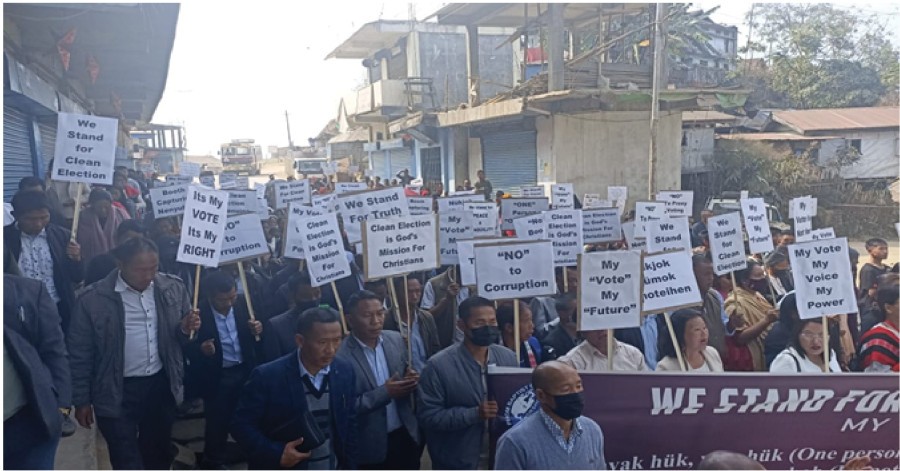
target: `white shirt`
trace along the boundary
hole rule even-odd
[[[788,347],[777,355],[770,365],[770,372],[779,373],[823,373],[822,368],[814,363],[807,356],[802,356],[792,347]],[[829,361],[830,367],[830,371],[839,373],[842,371],[835,355],[834,351],[831,351]]]
[[[37,280],[44,283],[52,300],[56,303],[61,302],[55,285],[54,276],[54,264],[49,245],[46,227],[39,234],[32,236],[25,233],[20,230],[21,250],[19,258],[19,266],[20,270],[25,277]]]
[[[124,309],[124,377],[143,377],[152,375],[160,371],[163,366],[159,356],[158,339],[158,318],[155,302],[155,288],[153,283],[141,293],[133,289],[123,280],[120,273],[116,282],[115,291],[120,294]]]
[[[609,371],[607,355],[586,341],[584,341],[558,360],[565,363],[580,371]],[[648,369],[641,351],[635,347],[614,339],[613,371],[644,371]]]

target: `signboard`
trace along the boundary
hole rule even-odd
[[[634,221],[628,221],[623,223],[622,224],[622,231],[629,248],[633,250],[637,250],[647,252],[647,238],[637,239],[634,234],[636,225]]]
[[[285,242],[284,243],[284,257],[292,259],[305,259],[306,255],[303,248],[302,234],[301,229],[303,222],[312,217],[323,216],[324,212],[318,209],[303,205],[299,203],[292,203],[289,208]]]
[[[553,184],[551,187],[551,192],[554,210],[557,209],[575,209],[574,186],[572,183],[563,183],[561,184]]]
[[[657,193],[657,201],[661,201],[666,203],[666,212],[669,217],[688,217],[692,214],[693,206],[693,191],[677,191],[668,190]]]
[[[439,252],[440,250],[439,261],[440,265],[455,265],[459,263],[457,248],[457,239],[470,239],[474,237],[474,229],[475,221],[472,211],[439,212]]]
[[[515,233],[517,238],[525,240],[547,240],[546,234],[545,213],[541,213],[523,217],[513,220]]]
[[[182,161],[179,165],[179,174],[183,176],[188,176],[192,178],[200,176],[201,168],[201,164],[193,162]]]
[[[789,209],[790,213],[789,217],[794,220],[794,232],[797,241],[806,240],[811,240],[810,234],[812,231],[812,219],[817,213],[817,199],[809,196],[799,198],[795,198],[790,201]]]
[[[321,286],[347,277],[352,275],[351,267],[345,253],[343,241],[336,214],[330,213],[319,216],[311,216],[303,219],[297,226],[303,251],[306,255],[307,265],[313,287]]]
[[[192,185],[188,187],[184,219],[182,224],[180,241],[176,258],[178,262],[214,267],[218,267],[227,220],[228,194],[223,191],[211,190],[198,185]]]
[[[577,266],[578,257],[583,251],[582,228],[582,219],[581,210],[556,210],[543,213],[546,227],[545,232],[546,238],[552,242],[554,251],[554,266]]]
[[[338,207],[343,223],[344,230],[347,234],[349,243],[354,244],[362,241],[361,222],[370,219],[382,219],[405,216],[409,215],[409,207],[403,188],[393,187],[379,190],[346,193],[338,196]]]
[[[619,210],[621,215],[624,211],[625,206],[627,202],[628,196],[628,188],[624,186],[609,186],[607,193],[607,199],[612,202]]]
[[[858,311],[846,238],[836,238],[795,244],[788,247],[800,318],[805,319],[831,315],[854,313]]]
[[[316,194],[312,195],[312,207],[321,211],[328,213],[332,213],[337,211],[337,195],[334,193],[327,193],[329,194],[320,195]]]
[[[500,237],[499,226],[499,210],[496,204],[492,202],[481,202],[479,203],[466,203],[463,208],[467,211],[471,211],[475,220],[474,237]]]
[[[363,224],[364,268],[366,280],[380,279],[420,271],[435,269],[438,265],[438,228],[436,215],[406,216],[387,219],[368,219]]]
[[[227,218],[219,265],[228,264],[269,254],[269,250],[260,219],[253,213],[233,216]]]
[[[236,182],[237,178],[237,174],[230,172],[223,172],[219,174],[219,185],[220,189],[236,189],[237,187]]]
[[[540,198],[507,198],[501,200],[501,216],[502,220],[501,229],[506,230],[514,229],[513,220],[534,214],[540,213],[549,209],[549,203],[547,198],[544,197]]]
[[[254,191],[255,190],[257,194],[257,198],[261,199],[265,199],[266,195],[266,188],[267,188],[265,184],[256,183],[254,187]]]
[[[620,241],[622,237],[622,231],[621,224],[617,208],[599,208],[595,209],[588,209],[582,210],[582,226],[583,242],[586,244],[591,244]]]
[[[597,208],[609,208],[616,206],[609,200],[605,199],[601,199],[600,194],[585,194],[582,201],[582,209]]]
[[[527,187],[522,187],[520,190],[521,197],[526,198],[541,198],[545,196],[544,186],[529,186]]]
[[[484,238],[465,240],[457,239],[457,248],[459,260],[459,271],[460,277],[459,281],[462,286],[473,286],[477,284],[475,268],[475,259],[474,246],[481,244],[508,243],[517,243],[521,239],[513,238],[506,238],[495,237],[491,238]]]
[[[761,198],[751,198],[740,200],[742,214],[751,252],[757,254],[770,252],[774,250],[773,242],[764,200]]]
[[[825,228],[813,230],[811,234],[811,240],[820,240],[837,238],[833,228],[829,227],[830,228]]]
[[[583,331],[639,327],[641,322],[641,253],[637,251],[609,251],[587,253],[580,256],[578,266],[579,273],[578,306],[578,331]]]
[[[648,223],[647,252],[654,253],[675,250],[691,251],[690,229],[688,223],[688,219],[684,217],[664,217],[662,219]]]
[[[368,186],[366,182],[335,182],[335,190],[334,192],[338,195],[349,192],[358,191],[363,191],[368,189]]]
[[[647,255],[643,259],[643,304],[642,311],[647,314],[678,310],[687,307],[702,305],[702,300],[693,271],[690,252],[680,250],[678,251]]]
[[[665,202],[636,202],[636,213],[635,220],[636,222],[634,236],[637,238],[647,238],[647,223],[654,220],[658,220],[666,216]]]
[[[237,175],[235,179],[234,189],[246,190],[250,188],[249,185],[249,177],[245,175]]]
[[[465,204],[476,202],[484,203],[485,201],[483,195],[471,194],[469,195],[453,196],[437,198],[438,204],[438,212],[462,211],[465,210]]]
[[[117,119],[59,112],[57,123],[57,133],[51,179],[57,181],[80,182],[88,184],[109,185],[113,183],[118,124]]]
[[[269,208],[267,204],[267,200],[259,198],[257,200],[257,213],[260,219],[268,219],[270,215],[269,212]]]
[[[512,299],[536,296],[549,296],[556,293],[555,274],[553,263],[553,247],[550,241],[522,241],[517,243],[478,245],[474,247],[477,285],[479,295],[489,300]]]
[[[433,199],[430,197],[407,197],[407,201],[409,206],[409,211],[411,215],[416,215],[431,214],[433,211]]]
[[[157,187],[149,189],[154,218],[157,219],[184,214],[188,191],[188,185],[178,185],[180,186]]]
[[[170,174],[166,176],[166,182],[175,185],[190,185],[193,181],[193,177],[181,175]]]
[[[281,209],[286,208],[292,203],[298,203],[307,205],[311,205],[311,198],[309,182],[307,179],[303,179],[290,182],[279,182],[275,184],[276,204],[276,209]]]
[[[714,273],[720,275],[747,268],[747,257],[744,246],[743,235],[741,230],[740,213],[732,212],[709,218],[707,224],[711,254],[712,253]]]
[[[200,184],[209,188],[214,189],[215,187],[215,175],[204,175],[199,177]]]
[[[257,210],[258,199],[256,197],[256,192],[253,190],[227,190],[229,196],[228,201],[228,215],[251,212],[256,212]]]

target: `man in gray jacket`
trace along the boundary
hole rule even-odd
[[[514,352],[496,343],[500,336],[493,303],[485,298],[474,296],[460,304],[458,325],[464,335],[464,340],[443,350],[429,360],[422,374],[419,388],[418,417],[425,434],[434,469],[488,469],[488,421],[498,416],[498,406],[496,401],[488,399],[486,379],[488,365],[518,367]]]
[[[182,347],[191,341],[190,334],[200,328],[199,312],[192,310],[186,288],[178,278],[158,272],[158,249],[151,240],[135,237],[112,251],[119,267],[108,276],[86,288],[76,301],[68,342],[76,419],[83,427],[90,428],[96,412],[98,426],[108,444],[113,469],[169,469],[171,462],[171,429],[174,421],[176,404],[183,400],[183,370]]]

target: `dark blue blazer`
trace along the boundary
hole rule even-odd
[[[280,469],[280,460],[285,444],[268,438],[271,433],[293,418],[301,415],[307,408],[304,386],[300,373],[298,354],[294,351],[274,361],[262,365],[254,369],[244,387],[232,420],[231,434],[247,453],[249,469]],[[332,444],[339,467],[343,469],[354,469],[356,465],[356,438],[357,432],[355,398],[355,375],[352,365],[336,357],[332,363],[328,377],[331,408]],[[293,469],[305,469],[306,462],[301,462]]]

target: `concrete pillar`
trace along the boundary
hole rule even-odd
[[[549,32],[548,37],[549,73],[548,92],[564,90],[564,35],[563,16],[564,4],[551,3],[549,6]]]
[[[476,106],[480,100],[480,80],[478,44],[478,27],[475,25],[467,25],[467,50],[468,72],[469,79],[468,82],[468,102],[470,106]]]

